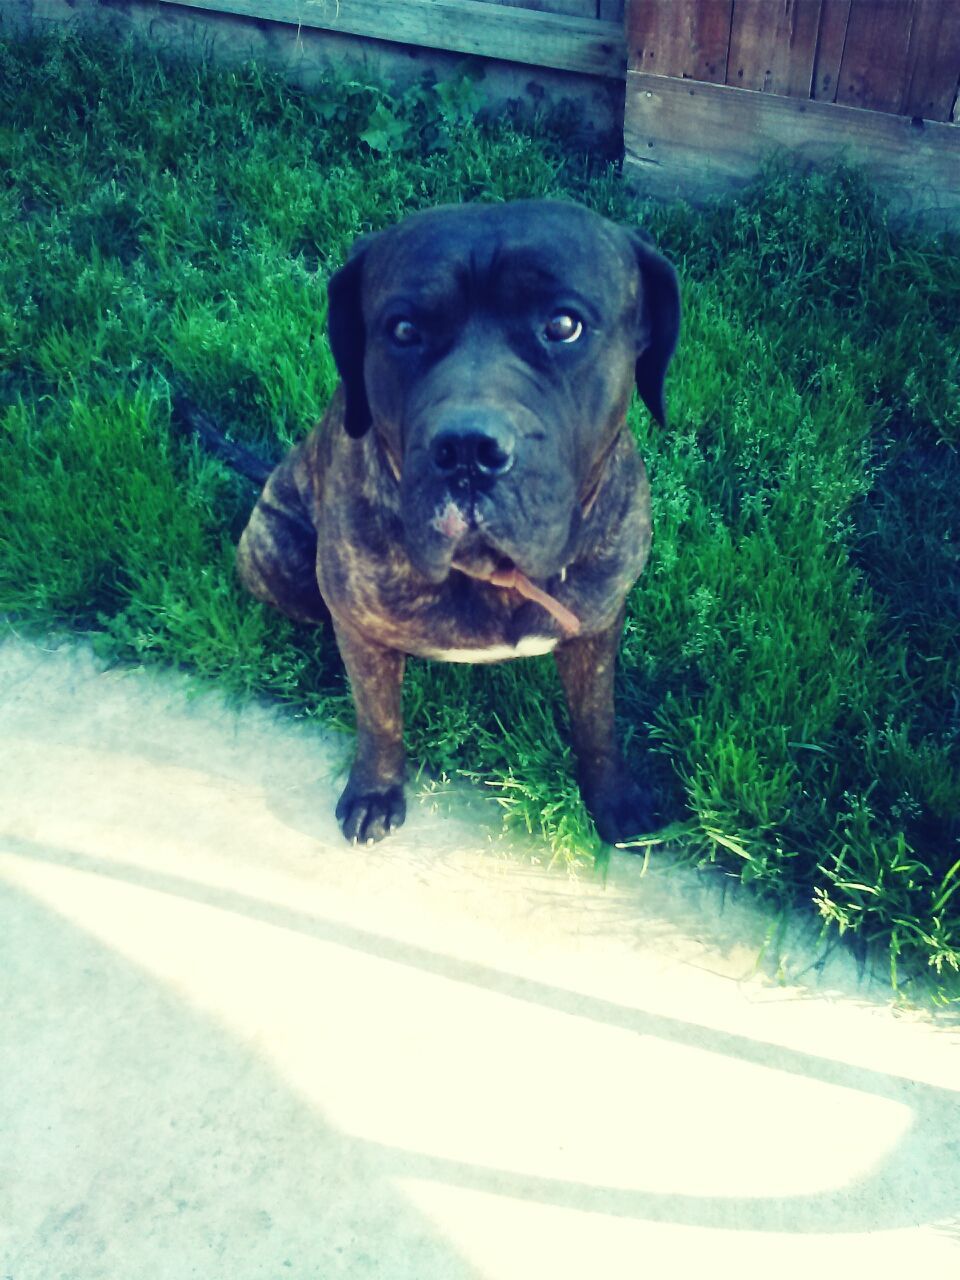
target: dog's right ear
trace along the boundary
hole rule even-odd
[[[362,304],[362,287],[364,262],[372,236],[367,236],[356,242],[350,252],[347,262],[330,277],[328,284],[328,333],[332,354],[344,387],[345,403],[344,425],[348,434],[355,439],[363,436],[373,423],[364,380],[365,328]]]
[[[667,369],[676,348],[680,330],[681,308],[680,288],[676,272],[671,264],[654,249],[645,233],[637,229],[630,234],[641,278],[642,307],[638,327],[638,351],[635,369],[636,384],[640,397],[661,427],[666,421],[664,386]]]

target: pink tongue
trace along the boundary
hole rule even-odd
[[[497,570],[485,580],[498,587],[513,589],[526,598],[539,604],[551,614],[568,634],[575,635],[580,631],[580,620],[568,609],[554,598],[534,585],[521,571],[514,567],[509,569]]]

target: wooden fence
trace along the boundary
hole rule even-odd
[[[815,162],[841,155],[864,164],[898,207],[951,217],[960,214],[960,130],[955,123],[960,79],[960,0],[628,0],[626,15],[628,66],[625,122],[626,169],[634,181],[656,195],[680,193],[695,198],[731,189],[755,173],[763,154],[779,148]]]
[[[164,4],[281,22],[314,29],[484,57],[590,75],[621,78],[624,72],[623,0],[159,0]]]
[[[370,73],[403,80],[431,65],[442,75],[464,54],[481,57],[487,70],[485,93],[490,103],[531,92],[575,99],[580,113],[603,133],[624,134],[626,176],[652,195],[698,199],[735,188],[755,173],[764,155],[779,148],[816,163],[842,156],[864,164],[897,206],[960,221],[960,131],[957,96],[960,85],[960,0],[0,0],[0,17],[16,22],[72,22],[98,16],[152,41],[230,58],[255,57],[273,63],[308,85],[325,64],[360,60]]]
[[[960,76],[960,2],[954,0],[638,0],[629,6],[627,34],[631,69],[797,98],[829,102],[929,120],[950,121],[956,103]]]
[[[308,89],[319,85],[329,67],[402,88],[431,70],[440,80],[457,75],[464,55],[480,58],[484,73],[479,92],[492,109],[517,100],[539,107],[566,101],[575,104],[581,143],[591,140],[611,156],[621,147],[626,59],[623,0],[0,0],[0,29],[8,32],[60,26],[96,26],[120,40],[128,36],[190,58],[204,58],[227,64],[254,60]]]

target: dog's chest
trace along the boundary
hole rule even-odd
[[[442,648],[423,655],[436,660],[458,663],[493,663],[518,658],[544,655],[552,651],[558,642],[556,638],[532,635],[523,638],[514,644],[495,644],[484,646]]]
[[[343,574],[325,572],[328,566],[318,562],[320,588],[334,616],[341,616],[355,629],[386,646],[419,657],[455,663],[491,663],[546,654],[553,650],[562,636],[550,613],[511,590],[505,590],[453,572],[442,584],[431,585],[415,579],[399,555],[375,562],[354,556],[342,559]]]

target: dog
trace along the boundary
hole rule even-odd
[[[644,568],[651,545],[650,493],[646,473],[625,419],[634,386],[657,423],[665,424],[664,380],[680,334],[680,298],[676,272],[645,238],[571,202],[532,201],[435,207],[358,240],[327,288],[329,341],[341,383],[322,422],[271,471],[238,545],[237,570],[249,592],[302,623],[331,621],[357,709],[357,753],[335,812],[346,839],[372,845],[405,819],[401,686],[407,654],[456,662],[491,662],[553,651],[566,698],[581,795],[603,841],[615,843],[649,831],[654,820],[650,788],[626,770],[614,733],[614,670],[628,592]]]

